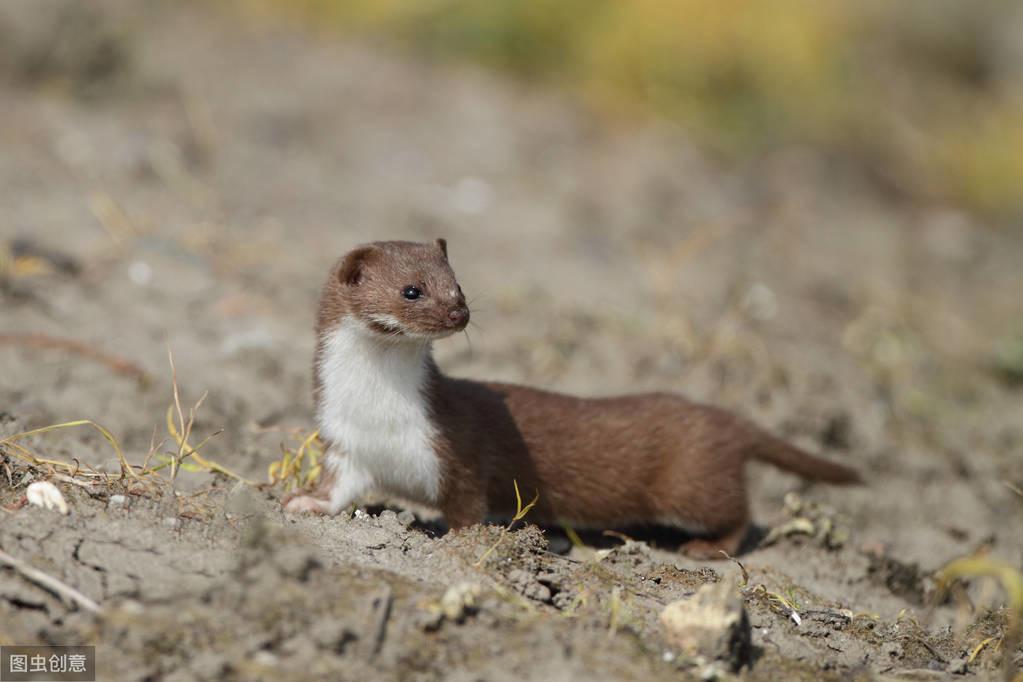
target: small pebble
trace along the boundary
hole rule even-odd
[[[141,286],[146,286],[151,283],[153,276],[153,269],[149,264],[143,261],[134,261],[129,265],[128,272],[128,276],[134,284]]]
[[[176,529],[180,527],[181,523],[179,519],[175,517],[167,517],[163,519],[163,525],[171,529]]]
[[[448,588],[442,598],[440,603],[442,612],[447,619],[456,622],[460,622],[466,614],[475,610],[477,602],[483,590],[479,584],[470,582],[462,582]]]
[[[50,510],[54,510],[63,515],[69,514],[69,508],[62,494],[58,488],[48,481],[38,481],[30,484],[26,491],[26,496],[30,505],[37,506]]]
[[[121,604],[120,609],[127,614],[136,616],[142,614],[145,610],[143,605],[139,601],[128,599]]]
[[[397,519],[403,526],[408,527],[415,522],[415,515],[411,511],[407,510],[403,510],[397,514]]]
[[[124,508],[128,506],[128,501],[126,495],[111,495],[108,501],[108,506],[112,509]]]
[[[439,629],[444,620],[444,614],[442,608],[423,610],[416,613],[414,621],[419,628],[426,631],[435,631]]]
[[[253,662],[260,666],[269,667],[275,667],[279,661],[278,657],[269,651],[263,650],[258,650],[253,656]]]
[[[964,656],[951,660],[946,670],[949,674],[960,675],[966,675],[969,671],[969,663],[968,658]]]
[[[726,669],[722,666],[720,662],[715,661],[702,668],[699,672],[699,676],[701,680],[710,681],[721,679],[727,675]]]

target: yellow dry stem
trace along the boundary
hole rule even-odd
[[[967,660],[967,664],[972,663],[982,650],[989,644],[997,638],[993,636],[987,638],[983,640],[973,648]]]
[[[1000,583],[1008,599],[1008,623],[1001,642],[1004,651],[1003,666],[1006,680],[1011,679],[1015,682],[1021,682],[1023,673],[1012,676],[1011,657],[1017,646],[1023,633],[1023,573],[1011,564],[985,556],[971,556],[953,560],[936,574],[938,594],[946,594],[952,582],[959,578],[970,577],[980,577],[993,578]],[[968,660],[972,661],[993,638],[988,638],[975,647]]]
[[[562,524],[563,529],[566,535],[574,547],[579,548],[585,547],[585,544],[582,539],[574,529],[570,526]]]
[[[965,577],[987,577],[996,579],[1001,585],[1008,598],[1010,631],[1016,631],[1023,620],[1023,573],[1007,562],[983,556],[972,556],[953,560],[937,573],[938,588],[943,592],[948,589],[952,581]]]
[[[539,497],[539,493],[537,492],[532,500],[524,507],[522,505],[522,500],[517,482],[517,480],[513,480],[514,489],[516,494],[517,510],[516,514],[513,518],[513,522],[523,519],[526,515],[535,505],[538,501]]]
[[[250,481],[219,464],[201,456],[198,452],[203,446],[217,434],[213,434],[205,439],[195,448],[191,447],[184,436],[180,433],[174,422],[175,405],[170,405],[167,411],[166,419],[168,432],[177,443],[181,452],[180,461],[190,456],[197,466],[207,471],[222,474],[252,486],[257,486],[255,482]],[[166,465],[159,466],[153,469],[156,470]]]
[[[77,465],[71,465],[61,462],[37,458],[25,448],[16,444],[16,441],[29,437],[61,429],[83,426],[89,426],[98,431],[110,444],[115,452],[120,464],[122,475],[126,474],[138,479],[139,475],[127,461],[117,439],[104,427],[90,420],[77,420],[38,428],[9,436],[0,441],[0,445],[9,445],[20,451],[32,464],[41,465],[61,466],[67,468],[77,468]]]
[[[323,453],[322,448],[314,445],[319,437],[318,429],[305,437],[297,450],[293,451],[284,447],[284,453],[281,459],[270,464],[268,468],[268,478],[271,485],[284,483],[286,489],[300,488],[310,486],[318,480],[322,470],[320,459]]]
[[[523,507],[522,500],[517,480],[513,480],[514,491],[515,490],[517,510],[511,521],[507,527],[503,528],[501,534],[496,542],[475,562],[474,566],[478,567],[482,565],[489,555],[496,550],[503,540],[505,536],[515,523],[523,519],[539,500],[539,493],[537,492],[532,500]]]

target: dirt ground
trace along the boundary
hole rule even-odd
[[[1020,332],[1023,244],[1019,229],[988,225],[951,207],[911,204],[811,150],[782,150],[740,168],[707,159],[670,128],[603,120],[564,99],[472,68],[422,63],[378,46],[340,42],[187,3],[18,3],[0,11],[0,206],[0,237],[10,256],[0,270],[0,438],[45,425],[90,418],[111,430],[133,464],[165,436],[172,396],[169,347],[186,408],[208,392],[195,420],[193,443],[220,430],[201,453],[249,480],[264,483],[269,465],[313,428],[310,389],[313,313],[321,280],[338,254],[366,239],[444,237],[476,322],[469,335],[437,343],[437,361],[452,375],[517,381],[588,395],[666,389],[738,410],[778,433],[864,471],[869,483],[853,490],[810,485],[766,467],[750,466],[752,497],[761,537],[775,535],[739,558],[748,573],[743,592],[753,631],[753,662],[738,674],[745,679],[943,679],[962,674],[995,679],[1022,659],[1006,637],[1005,596],[994,583],[973,578],[944,600],[936,598],[934,572],[954,558],[980,551],[1018,567],[1023,559],[1023,390],[993,364],[997,342]],[[98,602],[100,615],[0,565],[0,644],[96,644],[102,680],[282,679],[645,680],[728,674],[670,649],[657,622],[663,606],[741,570],[735,563],[686,560],[663,532],[630,532],[634,540],[590,534],[576,547],[559,528],[485,526],[448,536],[431,512],[383,499],[335,519],[284,516],[277,488],[255,488],[225,476],[182,470],[173,489],[143,487],[130,479],[90,488],[24,463],[9,445],[0,447],[0,549]],[[37,456],[117,472],[114,450],[96,431],[82,426],[18,440]],[[68,516],[24,504],[26,485],[43,477],[59,485],[71,508]],[[84,346],[48,347],[57,338]]]

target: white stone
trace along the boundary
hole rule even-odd
[[[31,505],[38,506],[51,510],[55,510],[64,515],[69,514],[69,508],[60,490],[54,485],[47,481],[38,481],[29,485],[26,491],[27,500]]]

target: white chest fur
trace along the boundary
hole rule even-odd
[[[431,421],[424,391],[430,347],[425,344],[383,343],[354,320],[347,319],[327,337],[317,368],[322,387],[318,410],[321,434],[338,448],[334,456],[342,455],[371,478],[375,487],[427,503],[437,502],[440,485],[440,465],[433,448],[436,430]]]

